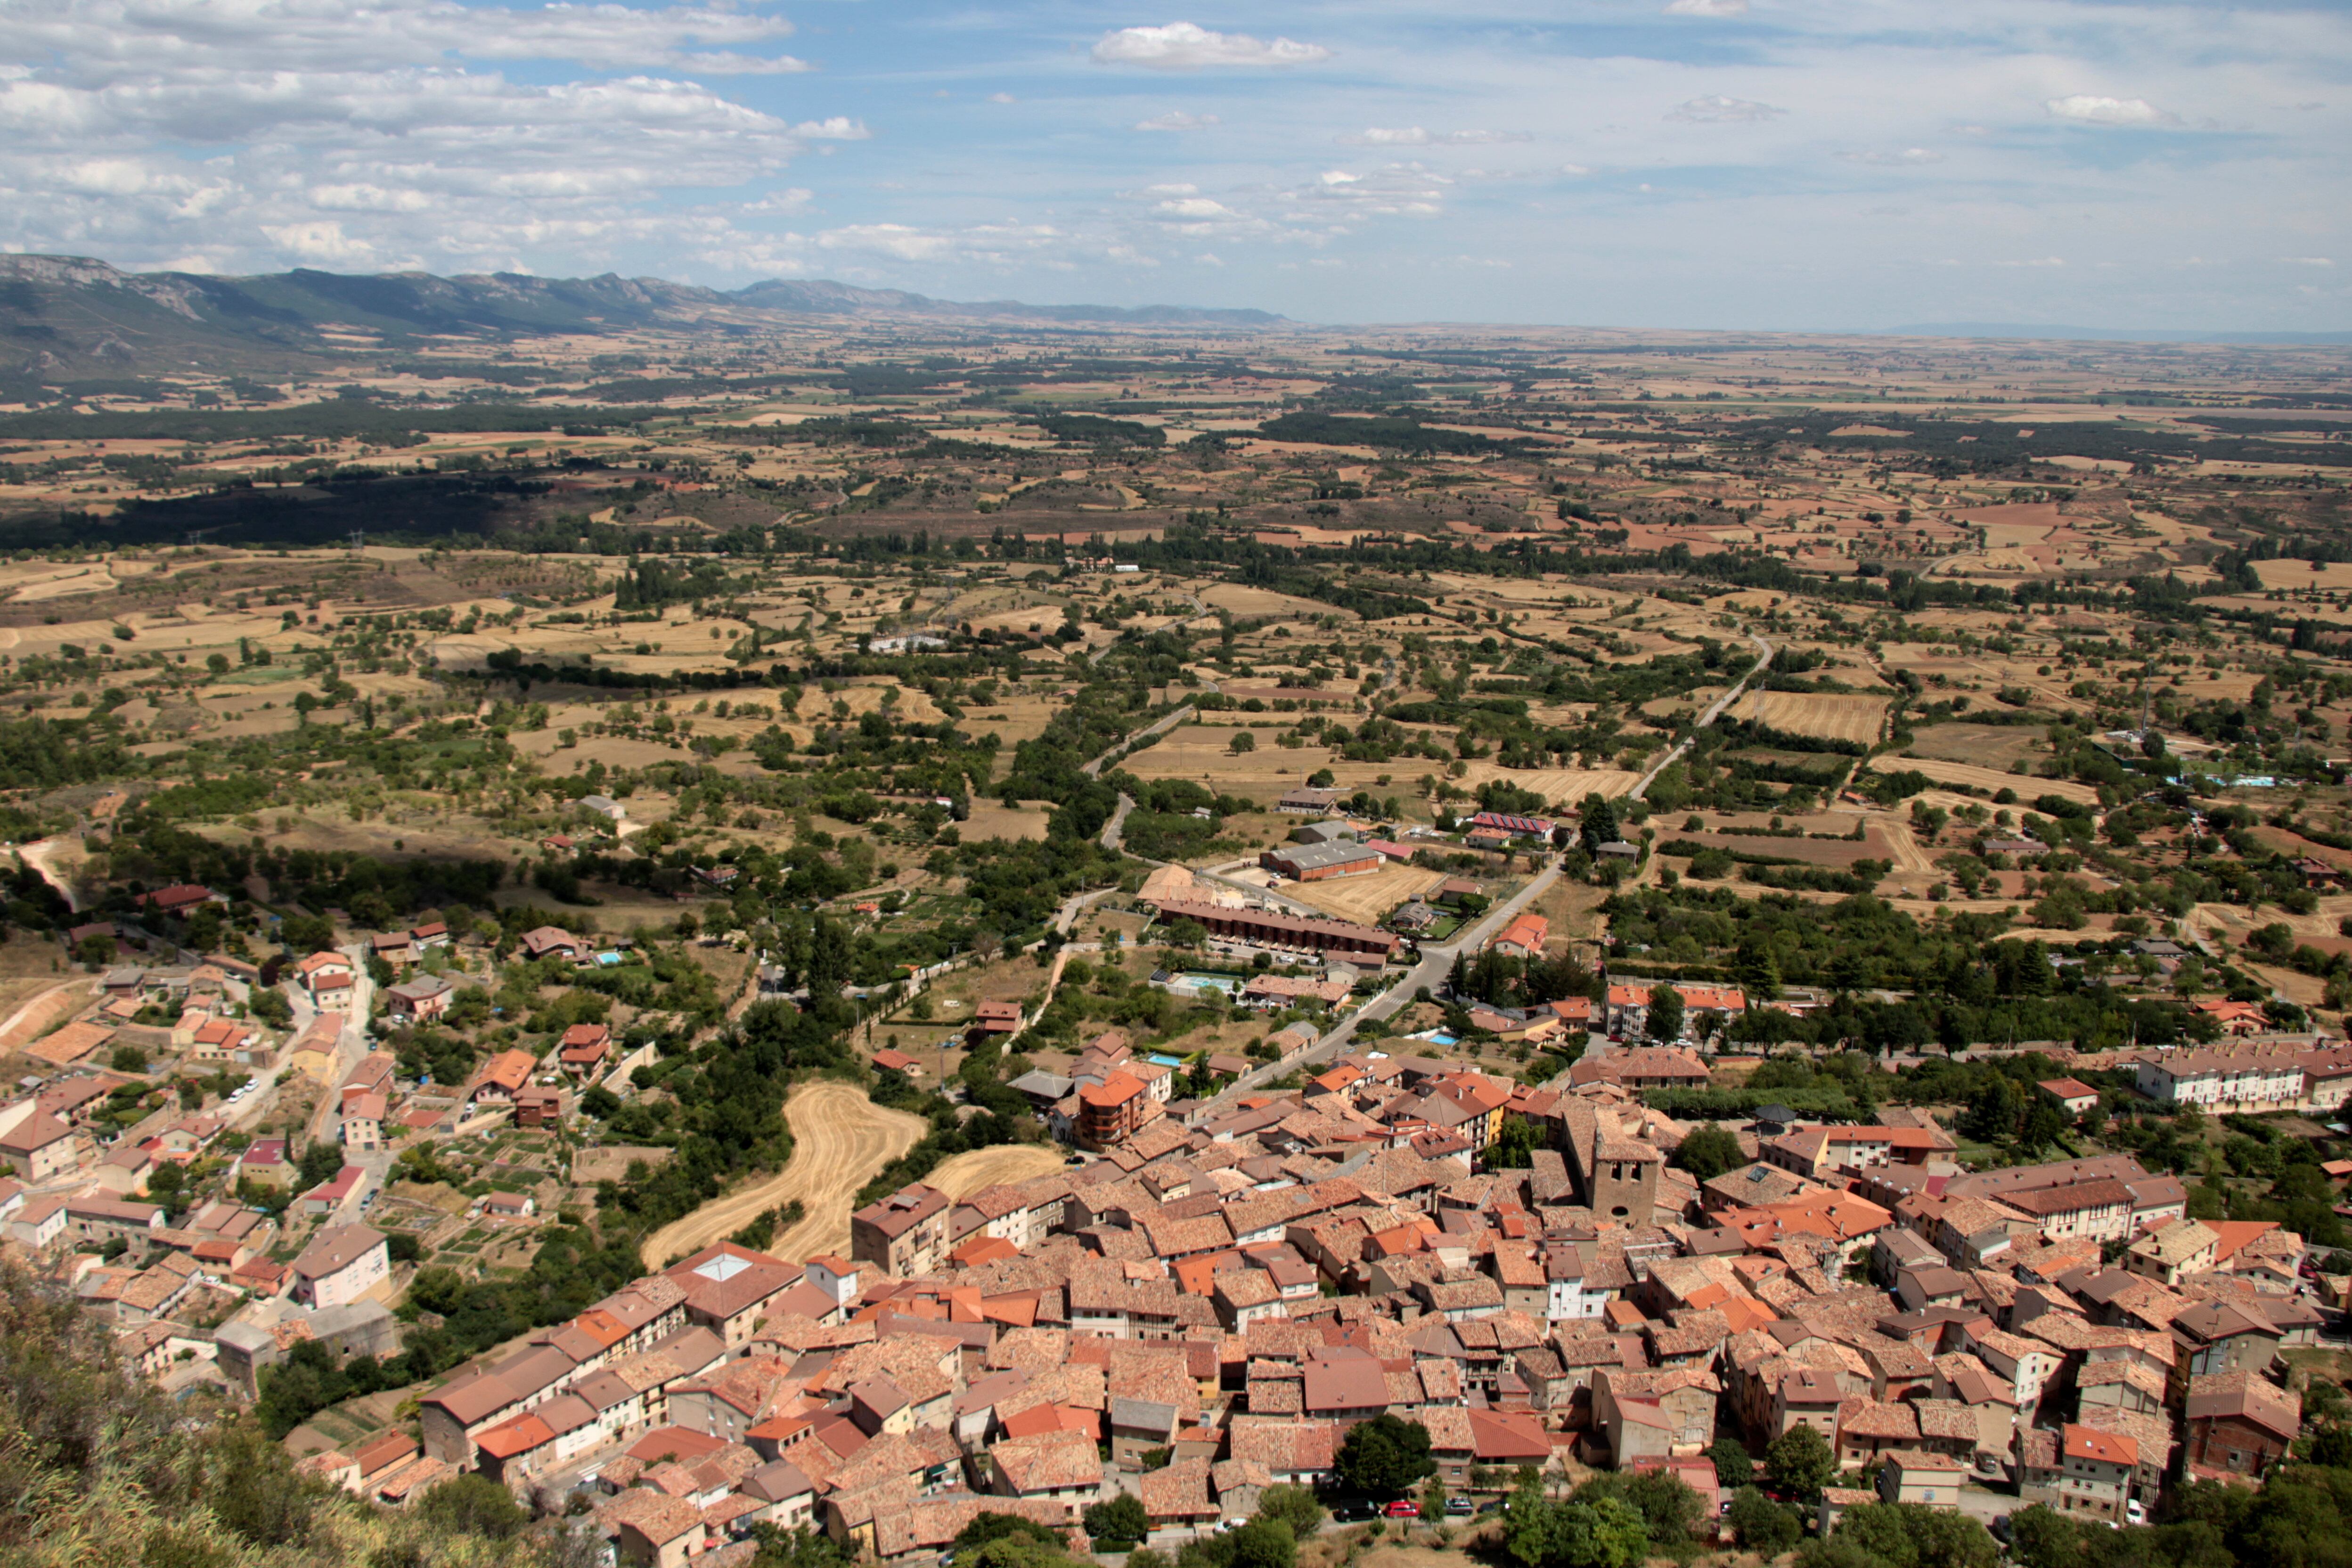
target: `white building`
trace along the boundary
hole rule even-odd
[[[293,1264],[296,1300],[301,1304],[318,1310],[349,1305],[388,1277],[388,1247],[385,1237],[364,1225],[326,1228],[320,1233]]]

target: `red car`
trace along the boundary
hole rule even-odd
[[[1386,1516],[1391,1518],[1418,1518],[1421,1510],[1417,1503],[1410,1500],[1397,1500],[1387,1505]]]

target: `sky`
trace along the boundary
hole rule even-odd
[[[765,278],[825,278],[965,300],[1255,307],[1315,323],[1471,322],[1748,330],[1873,330],[1923,322],[2028,322],[2150,330],[2347,331],[2352,317],[2352,0],[1526,0],[1200,5],[1189,0],[816,0],[542,5],[491,0],[0,0],[0,250],[89,256],[135,269],[621,273],[737,288]]]

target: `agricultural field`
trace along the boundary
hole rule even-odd
[[[863,1091],[848,1084],[819,1080],[800,1088],[785,1103],[784,1115],[794,1140],[793,1157],[782,1173],[739,1187],[725,1197],[648,1236],[642,1245],[647,1268],[658,1268],[719,1240],[769,1211],[799,1202],[806,1217],[782,1229],[772,1243],[782,1257],[803,1258],[822,1253],[846,1254],[852,1196],[881,1168],[913,1145],[923,1131],[918,1118],[874,1105]]]
[[[1799,694],[1762,691],[1743,695],[1727,710],[1727,716],[1786,734],[1868,745],[1879,741],[1887,706],[1885,698],[1832,694]]]
[[[1391,865],[1380,871],[1362,875],[1301,882],[1286,881],[1280,889],[1286,898],[1309,905],[1337,918],[1365,925],[1377,925],[1398,905],[1432,890],[1446,879],[1446,874],[1409,866]]]
[[[1906,758],[1960,763],[2007,773],[2018,763],[2032,762],[2036,753],[2048,754],[2048,745],[2032,726],[1955,723],[1933,726],[1914,731],[1912,742],[1899,753]]]

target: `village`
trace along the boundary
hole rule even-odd
[[[1891,1103],[1861,1121],[1823,1122],[1769,1102],[1720,1121],[1668,1115],[1648,1101],[1746,1081],[1751,1009],[1802,1016],[1820,996],[1631,982],[1526,1007],[1457,994],[1464,956],[1542,960],[1546,921],[1459,879],[1423,870],[1384,929],[1281,908],[1281,890],[1389,874],[1436,850],[1524,851],[1551,872],[1579,847],[1574,822],[1478,813],[1407,847],[1323,790],[1276,803],[1299,826],[1230,876],[1163,865],[1137,894],[1147,942],[1176,940],[1233,966],[1234,1006],[1298,1018],[1250,1053],[1174,1058],[1107,1029],[1008,1084],[1032,1109],[1041,1173],[952,1194],[918,1180],[848,1213],[845,1247],[791,1258],[724,1239],[669,1260],[567,1321],[468,1360],[377,1426],[308,1447],[303,1472],[394,1506],[470,1472],[554,1510],[582,1497],[623,1562],[720,1564],[751,1549],[754,1526],[808,1527],[887,1563],[938,1555],[983,1511],[1100,1534],[1105,1503],[1137,1499],[1151,1542],[1179,1542],[1253,1515],[1267,1488],[1307,1486],[1346,1509],[1421,1511],[1423,1503],[1350,1492],[1341,1464],[1351,1427],[1392,1415],[1427,1431],[1437,1516],[1471,1517],[1535,1474],[1564,1486],[1596,1470],[1674,1476],[1714,1521],[1761,1478],[1773,1506],[1824,1535],[1857,1502],[1923,1503],[1996,1525],[2035,1503],[2091,1522],[2139,1523],[2187,1479],[2262,1478],[2303,1428],[2295,1353],[2342,1334],[2345,1276],[2317,1274],[2302,1237],[2271,1221],[2192,1220],[2183,1180],[2121,1153],[1967,1169],[1947,1119]],[[115,942],[191,963],[91,964],[90,1007],[29,1047],[60,1072],[0,1113],[5,1234],[63,1265],[78,1299],[114,1321],[123,1359],[161,1383],[254,1399],[291,1363],[389,1355],[423,1319],[400,1301],[423,1257],[495,1264],[572,1184],[560,1160],[583,1093],[627,1094],[635,1065],[605,1024],[574,1024],[487,1058],[462,1085],[403,1079],[369,1031],[436,1020],[489,955],[431,921],[261,970],[166,941],[217,894],[186,886],[143,896],[139,918],[62,932],[79,953],[112,959]],[[2031,1095],[2077,1136],[2121,1108],[2168,1116],[2337,1116],[2352,1085],[2352,1047],[2273,1030],[2259,1005],[2200,1002],[2207,1044],[2091,1052],[2042,1044]],[[633,942],[539,927],[513,941],[516,962],[585,969],[645,961]],[[126,1049],[237,1077],[213,1109],[175,1112]],[[236,1126],[294,1082],[319,1088],[304,1137],[242,1137]],[[456,1202],[383,1201],[396,1181],[479,1146]],[[1018,1041],[1038,1015],[1015,998],[978,1004],[959,1046]],[[1572,1054],[1557,1073],[1454,1059],[1455,1047]],[[923,1077],[919,1058],[887,1047],[865,1065],[875,1079]],[[1454,948],[1405,935],[1444,912],[1463,926]],[[1363,994],[1398,1005],[1382,1028]],[[1613,835],[1592,849],[1648,856]]]

